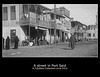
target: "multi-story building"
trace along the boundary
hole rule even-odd
[[[37,30],[37,29],[38,26],[43,27],[45,26],[48,27],[48,22],[47,22],[44,20],[46,17],[40,14],[36,14],[39,13],[39,8],[41,8],[41,10],[50,10],[50,9],[45,7],[41,5],[37,5],[33,4],[34,5],[22,4],[3,4],[2,7],[2,16],[3,14],[2,19],[2,24],[3,28],[2,26],[3,30],[2,28],[3,32],[2,31],[3,35],[4,39],[5,37],[5,40],[8,35],[11,39],[11,42],[13,42],[13,38],[16,34],[18,36],[20,40],[20,45],[22,41],[30,37],[33,38],[37,37],[37,34],[42,33],[40,34],[42,34],[41,36],[46,33],[45,32],[44,28],[43,30],[38,28],[39,30]],[[42,16],[43,20],[38,21],[39,17],[38,19],[39,16]],[[38,33],[36,32],[38,31]],[[38,25],[37,23],[38,22]]]
[[[17,4],[3,4],[2,7],[2,27],[3,25],[2,29],[3,33],[2,31],[3,35],[4,39],[5,37],[5,40],[8,35],[11,39],[12,40],[15,35],[16,35],[20,38],[18,39],[23,39],[23,34],[24,34],[22,29],[20,25],[16,23],[19,22],[20,17],[19,13],[20,15],[20,10],[19,10],[21,6],[20,6]],[[11,42],[12,42],[13,41],[11,41]]]
[[[95,25],[88,25],[87,30],[87,38],[88,40],[92,39],[90,40],[97,39],[98,39],[98,11],[96,17],[96,21]]]
[[[59,29],[62,31],[56,30],[56,34],[57,34],[59,38],[60,36],[60,41],[64,40],[64,36],[66,29],[70,24],[69,24],[70,22],[65,19],[67,17],[63,16],[64,14],[63,15],[57,14],[56,13],[51,11],[52,10],[39,4],[3,4],[2,7],[2,27],[3,25],[2,30],[3,36],[6,40],[6,38],[8,35],[11,39],[11,43],[13,43],[14,36],[16,35],[18,36],[20,40],[20,45],[22,42],[22,41],[27,39],[32,38],[36,40],[38,38],[40,38],[42,40],[44,38],[50,43],[52,38],[52,42],[53,44],[54,36],[54,31],[55,27],[57,28],[55,29]],[[56,26],[55,26],[54,15],[56,14]],[[67,21],[65,22],[64,20],[65,20]],[[66,28],[65,27],[66,25]]]
[[[86,25],[81,23],[78,21],[71,21],[71,27],[72,25],[71,32],[74,33],[75,33],[77,41],[82,40],[84,40],[86,38],[86,34],[87,26]]]
[[[98,27],[97,29],[96,25],[88,25],[87,30],[87,40],[91,40],[98,39]]]
[[[56,8],[56,14],[57,12],[56,20],[56,24],[57,28],[61,33],[62,31],[62,35],[60,36],[62,36],[61,40],[62,38],[62,41],[66,41],[68,36],[70,36],[71,25],[70,12],[70,11],[63,7],[58,7],[60,8]],[[53,10],[52,9],[52,11],[53,11]],[[63,38],[63,36],[64,36],[64,37]]]

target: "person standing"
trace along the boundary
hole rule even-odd
[[[14,39],[15,44],[14,45],[14,49],[18,49],[18,46],[19,40],[18,36],[15,36],[15,41]]]
[[[9,36],[7,36],[6,41],[6,49],[10,49],[10,40]]]
[[[70,40],[69,41],[69,45],[71,48],[72,49],[76,48],[75,47],[75,39],[74,35],[71,34]]]
[[[2,48],[4,49],[4,42],[5,40],[2,36],[2,42],[3,40],[2,45],[3,47]]]
[[[37,38],[37,46],[39,46],[39,35]]]

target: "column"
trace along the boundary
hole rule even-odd
[[[64,34],[64,42],[66,42],[65,37],[65,31]]]
[[[60,30],[60,42],[62,42],[62,30]]]
[[[51,27],[50,29],[50,45],[51,43]]]

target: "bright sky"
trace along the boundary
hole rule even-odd
[[[70,11],[70,17],[71,17],[75,18],[73,19],[79,21],[84,24],[89,25],[91,25],[95,24],[96,20],[96,16],[98,11],[98,4],[56,4],[56,6],[57,8],[62,7],[64,7]],[[54,4],[40,4],[47,7],[51,9],[55,8],[54,7]]]

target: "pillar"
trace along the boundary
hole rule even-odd
[[[54,29],[54,43],[56,43],[56,29]]]
[[[65,37],[65,31],[64,34],[64,42],[66,42]]]
[[[51,43],[51,27],[50,29],[50,45]]]
[[[60,29],[60,42],[62,42],[62,31]]]

